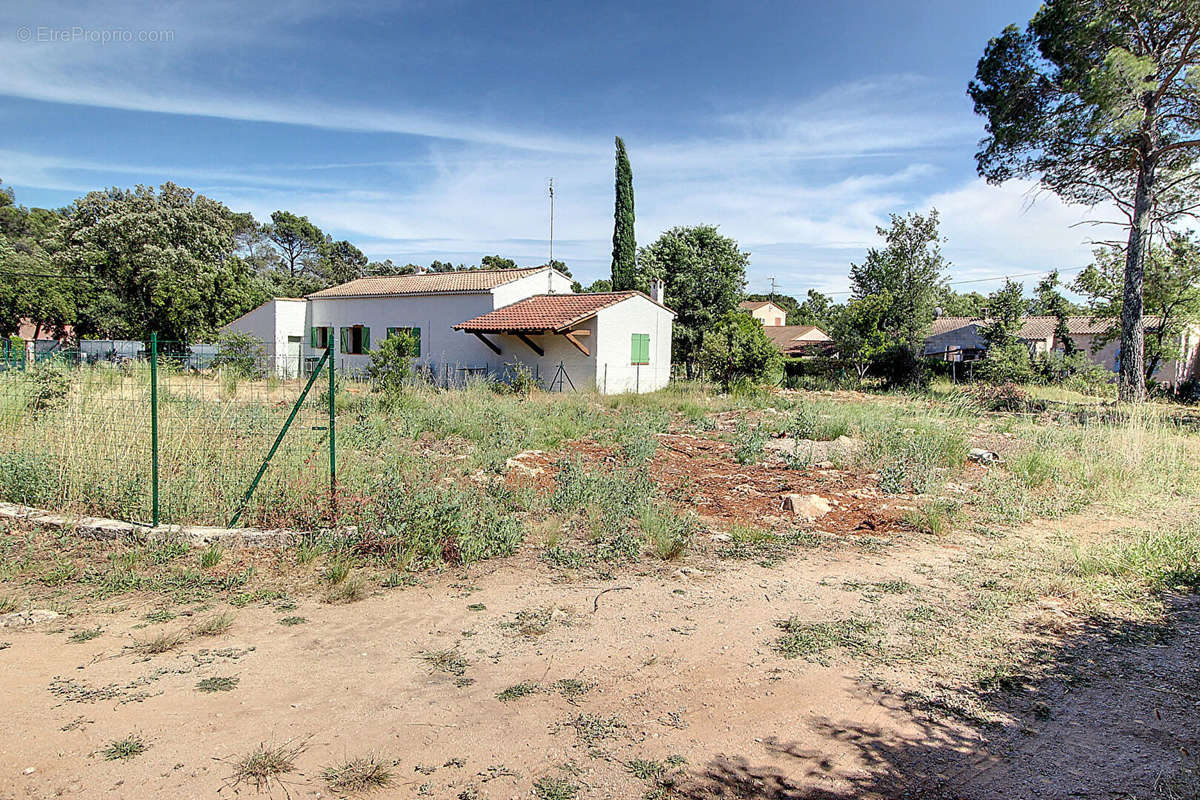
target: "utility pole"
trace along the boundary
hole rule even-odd
[[[775,300],[775,296],[777,289],[777,283],[775,277],[771,275],[770,279],[771,285],[770,294],[770,298],[772,302]]]
[[[554,197],[553,176],[549,180],[550,225],[549,252],[550,263],[553,264],[554,216]]]

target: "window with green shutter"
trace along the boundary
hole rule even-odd
[[[406,354],[413,358],[420,357],[421,353],[421,328],[414,326],[403,326],[399,327],[387,327],[387,336],[390,337],[395,335],[406,334],[411,338],[413,343],[411,350]]]
[[[314,326],[310,328],[310,346],[316,350],[322,350],[326,349],[330,346],[332,335],[332,328],[325,326]]]
[[[370,348],[370,335],[369,328],[361,325],[340,328],[340,344],[342,354],[366,354]]]
[[[649,344],[650,338],[648,334],[633,333],[631,340],[631,364],[636,365],[649,365]]]

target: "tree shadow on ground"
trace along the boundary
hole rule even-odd
[[[686,777],[674,796],[695,800],[715,798],[754,798],[764,800],[846,800],[853,798],[956,800],[1005,800],[1095,797],[1127,799],[1200,797],[1185,787],[1200,787],[1200,774],[1193,756],[1200,755],[1200,596],[1169,597],[1167,615],[1158,624],[1094,617],[1039,652],[1017,669],[972,686],[943,687],[935,694],[898,696],[872,686],[860,689],[892,724],[876,727],[821,718],[808,720],[807,726],[830,746],[805,747],[766,738],[755,755],[720,755]],[[853,752],[862,767],[849,772],[830,763],[829,752]]]

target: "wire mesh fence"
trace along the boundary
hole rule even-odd
[[[150,524],[167,523],[224,525],[235,522],[272,528],[301,518],[315,527],[330,523],[336,434],[331,409],[337,377],[330,359],[270,355],[260,348],[226,349],[152,339],[135,351],[111,349],[109,357],[90,357],[80,348],[30,358],[30,348],[11,342],[0,357],[0,500]]]

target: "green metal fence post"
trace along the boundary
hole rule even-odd
[[[288,417],[277,436],[230,520],[227,527],[232,528],[236,526],[259,483],[264,475],[289,429],[299,412],[310,390],[320,375],[326,359],[332,360],[328,352],[317,362],[302,391],[293,405]]]
[[[335,380],[334,355],[333,344],[331,341],[327,353],[328,357],[329,395],[328,399],[329,421],[329,456],[331,524],[335,524],[337,515],[336,498],[336,459]]]
[[[152,509],[151,521],[153,526],[157,527],[159,523],[159,452],[158,429],[158,401],[157,370],[158,350],[157,333],[151,333],[150,339],[151,355],[150,376],[151,424]]]

